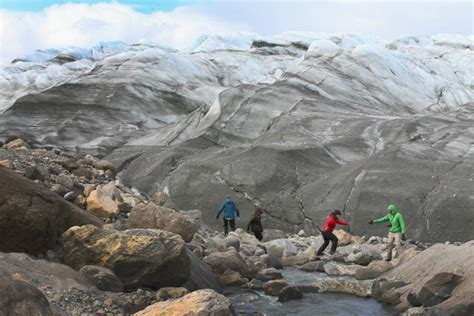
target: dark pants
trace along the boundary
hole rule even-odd
[[[224,218],[224,232],[226,236],[228,233],[228,227],[230,223],[231,231],[235,231],[235,219],[232,219],[228,220]]]
[[[253,232],[256,238],[260,241],[263,239],[262,232],[256,231]]]
[[[330,252],[331,254],[335,252],[337,247],[338,242],[338,238],[331,232],[327,232],[323,231],[321,232],[324,239],[324,243],[322,244],[317,253],[317,255],[322,255],[322,254],[328,245],[331,240],[331,244],[332,243]]]

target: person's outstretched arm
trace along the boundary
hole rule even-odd
[[[378,224],[383,223],[389,221],[389,215],[387,215],[383,217],[375,220],[369,220],[369,224]]]
[[[389,215],[387,215],[383,217],[378,219],[374,220],[374,224],[378,224],[383,223],[389,221]]]
[[[347,222],[341,221],[336,219],[336,223],[342,225],[349,225],[349,223]]]

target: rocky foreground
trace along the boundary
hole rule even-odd
[[[322,241],[319,235],[314,236],[302,230],[297,235],[266,228],[262,242],[239,228],[226,237],[221,233],[209,230],[203,221],[199,210],[179,210],[164,191],[147,196],[122,184],[121,174],[111,162],[55,148],[32,148],[20,138],[12,137],[0,149],[0,315],[185,315],[241,315],[226,295],[229,289],[244,291],[259,291],[272,296],[282,303],[303,298],[306,293],[338,292],[373,298],[406,315],[473,315],[474,309],[474,241],[451,244],[422,244],[412,240],[405,243],[403,252],[391,262],[384,261],[386,238],[353,236],[342,230],[336,231],[341,243],[336,254],[318,257],[314,254]],[[321,278],[311,283],[295,284],[285,279],[281,269],[297,268],[310,274],[322,274]]]

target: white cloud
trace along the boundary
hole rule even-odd
[[[321,32],[357,32],[388,39],[406,35],[434,35],[440,33],[450,33],[471,34],[473,25],[473,3],[468,0],[441,1],[437,0],[336,0],[326,1],[292,0],[281,1],[273,0],[230,0],[199,1],[194,6],[187,3],[171,12],[157,12],[153,14],[142,14],[129,6],[116,3],[54,5],[40,12],[14,12],[0,9],[0,62],[5,62],[38,49],[68,46],[91,47],[101,41],[120,40],[130,43],[136,42],[142,39],[159,42],[178,48],[188,47],[196,37],[205,33],[252,32],[269,35],[291,30]]]
[[[101,41],[121,40],[131,44],[142,39],[159,42],[178,48],[183,48],[200,35],[205,34],[245,31],[249,31],[247,27],[237,22],[226,22],[216,17],[209,16],[200,12],[194,12],[191,7],[180,7],[171,12],[156,12],[150,15],[140,13],[128,6],[115,3],[85,4],[69,4],[51,6],[40,12],[13,12],[5,10],[0,10],[0,61],[7,62],[16,57],[31,53],[38,49],[69,46],[90,47]]]

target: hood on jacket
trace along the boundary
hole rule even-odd
[[[395,215],[397,213],[397,209],[396,209],[395,205],[392,204],[388,206],[387,209],[390,213],[390,214]]]

